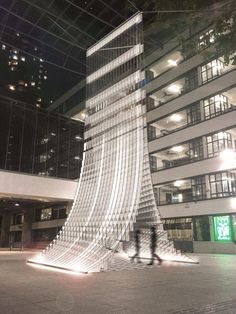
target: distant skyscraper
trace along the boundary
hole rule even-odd
[[[28,39],[22,36],[18,33],[15,34],[18,49],[10,46],[4,43],[1,44],[0,48],[0,62],[3,75],[0,81],[0,87],[2,94],[18,99],[26,101],[38,107],[47,107],[52,101],[52,95],[50,95],[50,89],[47,84],[48,78],[48,67],[44,61],[42,49],[37,46],[32,46]]]

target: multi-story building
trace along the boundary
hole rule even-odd
[[[216,53],[214,30],[210,27],[203,30],[199,29],[191,33],[187,31],[182,34],[191,49],[186,52],[179,45],[177,39],[173,38],[161,48],[146,58],[147,70],[151,79],[145,86],[148,98],[147,111],[150,164],[157,203],[169,238],[175,241],[177,246],[187,251],[202,252],[235,253],[236,227],[236,104],[236,66],[224,63],[224,57]]]
[[[82,122],[67,118],[54,112],[50,112],[26,103],[2,96],[0,98],[0,140],[1,144],[0,153],[0,171],[9,175],[19,173],[29,174],[31,176],[54,177],[69,180],[77,180],[79,177],[82,163],[83,141],[84,126]],[[36,198],[28,199],[14,195],[4,195],[3,191],[4,187],[1,183],[0,188],[1,231],[0,238],[0,246],[27,247],[45,245],[54,238],[64,223],[71,206],[71,201],[55,200],[50,200],[43,198]],[[11,184],[17,184],[15,181]],[[0,181],[3,182],[2,177]]]
[[[29,102],[39,107],[45,107],[49,105],[51,100],[49,94],[44,91],[48,89],[47,79],[48,81],[48,68],[44,61],[41,49],[37,46],[32,47],[28,40],[18,33],[12,35],[14,35],[20,49],[14,48],[3,43],[1,44],[0,55],[1,68],[4,74],[0,82],[1,93],[11,97]],[[27,50],[27,54],[23,52]],[[52,94],[51,98],[53,98]]]

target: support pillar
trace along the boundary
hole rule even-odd
[[[3,247],[8,247],[9,245],[9,236],[10,232],[11,218],[12,214],[9,212],[3,212],[2,217],[1,235],[0,238],[0,246]]]
[[[23,226],[22,233],[22,243],[23,247],[28,247],[30,245],[32,238],[32,226],[34,215],[34,210],[27,210],[29,211],[25,211],[24,216]]]

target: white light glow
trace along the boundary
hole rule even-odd
[[[171,148],[171,151],[176,152],[178,153],[183,152],[184,148],[183,146],[175,146]]]
[[[9,85],[8,87],[10,90],[15,91],[15,86],[13,85]]]
[[[230,149],[225,149],[227,150],[222,151],[220,154],[221,157],[224,162],[230,162],[235,160],[236,162],[236,152]],[[236,167],[236,164],[235,165]]]
[[[178,180],[174,182],[174,186],[177,187],[179,187],[183,185],[184,184],[184,180]]]
[[[230,199],[231,204],[231,208],[234,210],[236,210],[236,197]]]
[[[223,161],[220,164],[219,170],[232,169],[236,168],[236,152],[234,150],[230,149],[226,149],[220,153],[220,159]]]
[[[173,84],[171,85],[166,89],[170,92],[176,94],[180,93],[181,89],[181,86],[176,84]]]
[[[169,58],[168,63],[170,66],[177,66],[178,65],[177,61],[170,59]]]
[[[169,119],[174,122],[179,122],[183,120],[183,116],[180,114],[176,114],[178,113],[171,115]]]

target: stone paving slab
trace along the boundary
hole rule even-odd
[[[131,264],[128,259],[117,260],[113,261],[113,269],[107,272],[95,273],[86,275],[61,272],[31,266],[25,261],[35,253],[25,252],[0,252],[0,314],[16,313],[23,314],[71,313],[88,314],[182,314],[218,313],[236,314],[236,255],[199,255],[200,264],[196,265],[167,262],[160,266],[149,267],[144,264]]]

